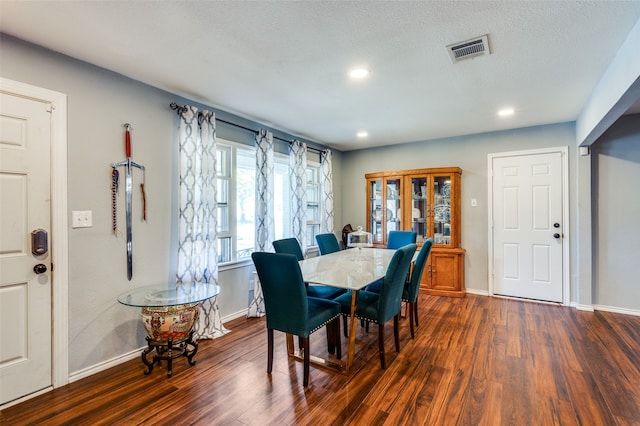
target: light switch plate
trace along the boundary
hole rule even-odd
[[[79,228],[92,227],[92,211],[72,211],[72,228]]]

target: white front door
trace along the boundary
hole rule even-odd
[[[493,254],[493,294],[556,302],[563,302],[563,209],[563,164],[561,151],[545,153],[496,157],[492,158],[492,192]]]
[[[0,100],[0,404],[16,399],[52,386],[52,316],[51,257],[50,153],[51,145],[51,104],[9,94],[2,93]],[[47,235],[47,244],[40,247],[47,252],[38,252],[32,243],[32,231],[41,230],[40,236]]]

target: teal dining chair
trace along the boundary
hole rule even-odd
[[[296,238],[287,238],[274,241],[272,244],[276,253],[291,254],[295,256],[298,261],[305,259],[301,248]],[[308,296],[328,299],[332,299],[344,293],[345,290],[329,286],[317,285],[309,285],[305,283]]]
[[[380,294],[363,290],[358,292],[356,301],[355,316],[362,320],[378,324],[378,341],[380,360],[382,369],[386,368],[384,348],[384,326],[387,321],[394,318],[394,337],[396,353],[400,351],[399,336],[399,316],[401,309],[401,301],[405,280],[408,273],[416,246],[415,244],[408,244],[396,250],[387,268]],[[351,314],[351,291],[333,299],[341,305],[341,310],[343,317]]]
[[[405,284],[402,296],[402,300],[408,304],[409,312],[411,339],[415,338],[414,323],[416,328],[418,325],[418,298],[421,279],[424,271],[431,248],[433,244],[433,238],[429,238],[423,242],[423,244],[412,269],[410,278]]]
[[[386,248],[391,249],[397,249],[408,244],[416,243],[417,233],[413,231],[389,231]],[[379,280],[367,286],[366,290],[375,292],[380,293],[382,285],[382,280]]]
[[[418,326],[418,298],[420,283],[433,242],[433,238],[429,238],[424,242],[411,271],[410,276],[406,281],[402,296],[402,301],[408,303],[409,307],[409,312],[411,336],[413,338],[415,337],[414,322],[416,327]],[[366,287],[366,291],[380,293],[382,285],[380,280]]]
[[[315,238],[318,245],[319,249],[321,255],[329,254],[335,252],[340,251],[340,246],[336,236],[332,233],[325,233],[321,234],[317,234]]]
[[[264,298],[268,343],[267,373],[271,375],[273,363],[274,330],[298,336],[302,340],[303,360],[303,386],[308,386],[310,360],[309,335],[326,325],[328,334],[336,341],[340,341],[340,322],[341,306],[337,302],[320,298],[308,297],[297,258],[293,255],[261,252],[253,252],[252,257],[262,288]],[[341,349],[338,345],[337,351],[339,360],[341,353]]]
[[[274,248],[276,253],[283,253],[295,255],[298,261],[304,259],[304,255],[300,245],[296,238],[284,238],[286,239],[275,240],[272,244]]]
[[[417,233],[413,231],[389,231],[387,241],[387,249],[397,249],[408,244],[415,243],[417,238]]]

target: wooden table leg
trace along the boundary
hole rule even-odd
[[[347,357],[346,374],[349,375],[351,370],[355,354],[355,344],[357,327],[355,315],[355,311],[357,298],[357,290],[353,290],[352,293],[351,305],[350,318],[350,326],[348,348]]]
[[[288,333],[286,333],[286,340],[287,352],[289,356],[294,355],[295,350],[294,343],[293,335]]]

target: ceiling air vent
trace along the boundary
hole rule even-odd
[[[458,62],[464,59],[467,59],[483,55],[489,55],[490,53],[488,41],[488,35],[484,35],[472,39],[446,46],[446,48],[452,63]]]

